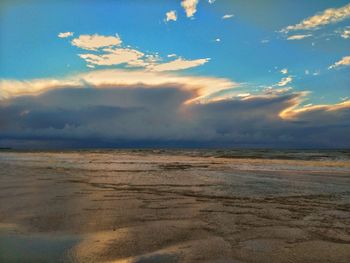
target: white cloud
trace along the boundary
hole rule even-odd
[[[197,8],[198,0],[184,0],[181,2],[181,6],[184,8],[187,17],[193,17],[196,12],[197,12]]]
[[[232,14],[227,14],[223,16],[222,15],[222,19],[229,19],[235,16]]]
[[[280,82],[276,84],[278,85],[277,86],[283,87],[284,86],[290,83],[290,81],[291,83],[293,79],[292,76],[287,76],[289,77],[282,78]]]
[[[310,103],[305,105],[302,107],[307,107],[314,106],[312,105],[314,104]]]
[[[58,37],[61,38],[67,38],[73,36],[74,32],[62,32],[58,34]]]
[[[177,16],[176,11],[172,10],[166,13],[166,19],[167,23],[169,21],[175,21],[177,20]]]
[[[168,62],[160,64],[152,65],[149,66],[148,69],[154,71],[173,71],[186,69],[199,66],[204,64],[208,62],[210,59],[208,58],[192,60],[186,60],[182,58],[178,58],[178,59]]]
[[[313,36],[310,34],[301,34],[297,35],[293,35],[288,37],[287,40],[299,40],[307,38]]]
[[[91,65],[107,66],[112,65],[117,65],[126,63],[130,65],[140,65],[140,60],[144,55],[143,53],[134,49],[124,48],[120,48],[112,49],[108,48],[103,50],[108,53],[102,54],[79,54],[79,56]]]
[[[119,46],[122,42],[119,36],[106,36],[95,34],[93,35],[81,35],[77,38],[73,39],[71,42],[71,44],[82,49],[89,50],[96,50],[100,48],[108,47]]]
[[[331,69],[344,66],[350,66],[350,56],[346,56],[344,57],[339,61],[329,67],[329,69]]]
[[[280,72],[283,74],[287,74],[288,73],[288,69],[286,68],[282,69]]]
[[[346,39],[350,38],[350,27],[346,27],[341,33],[341,37],[345,39]]]
[[[211,4],[215,3],[216,0],[208,0],[208,3]]]
[[[301,30],[311,30],[330,24],[339,22],[345,19],[350,17],[350,4],[348,4],[344,6],[339,8],[331,8],[319,13],[304,20],[297,24],[289,26],[288,26],[280,31],[282,32],[287,33],[290,31]]]
[[[146,54],[138,50],[133,48],[129,45],[125,47],[121,46],[122,41],[119,36],[101,36],[96,34],[94,35],[83,35],[72,40],[71,44],[87,50],[91,50],[93,52],[82,54],[78,54],[78,56],[86,61],[88,67],[92,68],[96,66],[104,66],[121,65],[125,68],[138,67],[148,71],[173,71],[186,69],[202,65],[208,62],[209,58],[191,60],[187,60],[180,57],[171,61],[170,61],[160,62],[163,60],[158,53]],[[176,58],[177,54],[169,54],[167,58]]]
[[[215,41],[216,42],[221,42],[221,39],[220,38],[216,38]]]
[[[149,55],[145,55],[145,61],[148,63],[156,63],[162,60],[162,58],[157,54],[147,54]]]
[[[251,94],[249,93],[240,93],[242,94],[237,94],[236,97],[243,98],[249,97]]]
[[[291,87],[275,88],[270,86],[270,87],[265,88],[263,91],[261,95],[270,95],[268,96],[272,95],[283,94],[290,92],[292,89]]]

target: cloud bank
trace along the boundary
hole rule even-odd
[[[87,87],[91,87],[98,88],[102,86],[106,87],[108,86],[112,87],[127,86],[134,87],[138,85],[153,87],[158,87],[176,84],[196,94],[192,100],[199,101],[213,94],[226,89],[231,89],[239,86],[239,84],[224,78],[192,76],[181,76],[177,74],[173,74],[161,72],[137,70],[95,70],[90,72],[75,75],[60,79],[37,79],[25,81],[13,80],[0,80],[0,101],[3,100],[25,95],[37,95],[43,92],[54,89],[70,88],[81,89]]]
[[[234,84],[224,79],[195,77],[191,76],[184,77],[154,72],[124,72],[115,70],[91,72],[62,80],[40,80],[17,83],[1,83],[1,91],[6,93],[14,92],[9,88],[17,86],[18,93],[8,95],[0,100],[0,147],[76,147],[179,146],[274,147],[350,147],[350,100],[334,105],[320,105],[300,107],[306,93],[293,92],[288,89],[280,90],[272,90],[258,94],[241,93],[234,97],[227,97],[223,99],[214,99],[211,95],[228,88]]]

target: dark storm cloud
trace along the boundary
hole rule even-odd
[[[203,104],[197,103],[184,103],[193,97],[193,92],[175,85],[153,88],[142,86],[137,87],[63,88],[50,90],[36,96],[20,96],[0,102],[0,146],[29,147],[103,147],[126,146],[221,146],[232,147],[236,146],[263,147],[350,147],[350,107],[329,108],[321,107],[297,112],[289,119],[280,118],[280,112],[295,105],[302,95],[295,93],[264,96],[245,99],[231,99]]]

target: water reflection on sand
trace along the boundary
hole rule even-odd
[[[270,262],[347,262],[350,256],[350,163],[347,152],[329,154],[330,158],[325,158],[326,153],[300,156],[300,153],[293,153],[290,158],[281,158],[281,152],[277,157],[259,158],[244,155],[239,157],[225,154],[184,151],[124,151],[26,152],[12,152],[0,153],[0,261],[15,262],[22,258],[27,262]]]

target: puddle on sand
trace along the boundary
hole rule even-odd
[[[44,234],[27,235],[21,232],[13,226],[7,225],[0,225],[0,262],[14,263],[15,262],[39,263],[50,262],[54,263],[59,262],[72,262],[68,258],[68,251],[79,242],[80,238],[76,236],[62,235],[58,235],[56,236]]]
[[[178,261],[178,256],[175,254],[156,254],[149,256],[145,256],[141,257],[136,260],[134,260],[134,263],[160,263],[164,262],[173,263],[177,263]]]

